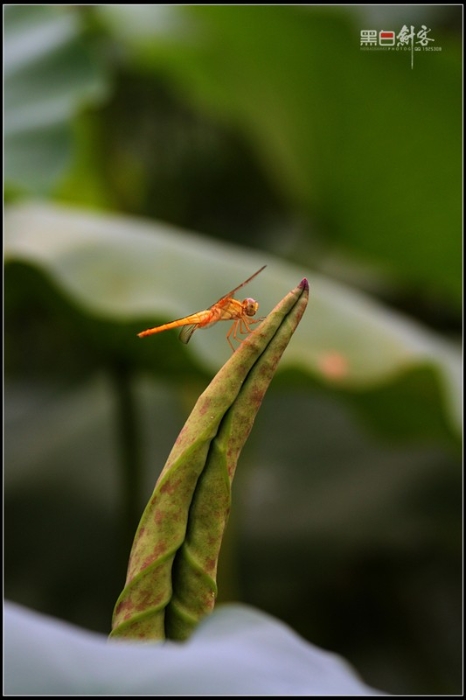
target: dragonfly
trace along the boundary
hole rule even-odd
[[[200,311],[168,323],[151,328],[138,333],[138,337],[143,337],[158,333],[178,327],[182,327],[179,337],[182,342],[188,344],[195,330],[209,327],[220,321],[234,321],[226,336],[228,343],[234,353],[234,347],[231,338],[239,342],[238,333],[244,335],[251,332],[251,324],[259,322],[263,319],[251,319],[255,315],[259,306],[258,302],[251,298],[245,298],[242,302],[234,298],[235,293],[250,282],[261,272],[265,269],[266,265],[264,265],[246,280],[222,297],[206,310]]]

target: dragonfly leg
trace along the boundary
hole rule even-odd
[[[249,325],[253,324],[258,323],[265,319],[261,318],[257,319],[248,319],[244,318],[240,320],[241,324],[241,328],[240,333],[244,334],[253,332]]]
[[[251,332],[251,328],[249,326],[250,321],[244,318],[242,318],[237,321],[237,328],[234,335],[235,339],[239,342],[241,342],[239,337],[238,339],[238,336],[237,338],[236,331],[240,333],[238,334],[244,335],[248,334]]]
[[[238,318],[240,319],[235,320],[233,324],[229,330],[226,337],[231,348],[234,353],[235,349],[230,339],[230,336],[234,340],[240,343],[241,339],[237,335],[246,335],[252,332],[252,330],[250,327],[251,324],[261,322],[264,318],[254,319]]]
[[[239,322],[237,319],[230,328],[226,336],[228,342],[233,352],[235,351],[235,349],[230,339],[230,337],[233,333],[233,339],[237,339],[236,333]]]

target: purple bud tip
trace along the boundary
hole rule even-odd
[[[307,279],[305,278],[303,278],[298,286],[306,290],[310,289],[309,288],[309,284]]]

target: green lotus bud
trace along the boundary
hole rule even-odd
[[[308,282],[304,280],[283,299],[252,334],[248,336],[202,394],[176,441],[141,519],[132,547],[125,587],[116,604],[111,636],[144,639],[186,639],[202,617],[213,609],[217,593],[216,578],[218,555],[231,504],[231,486],[240,452],[250,432],[257,412],[280,359],[305,310],[308,299]]]

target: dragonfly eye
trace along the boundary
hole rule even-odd
[[[258,302],[251,298],[246,298],[248,299],[243,300],[242,304],[244,311],[244,313],[248,316],[253,316],[255,315],[257,311],[259,306]]]

